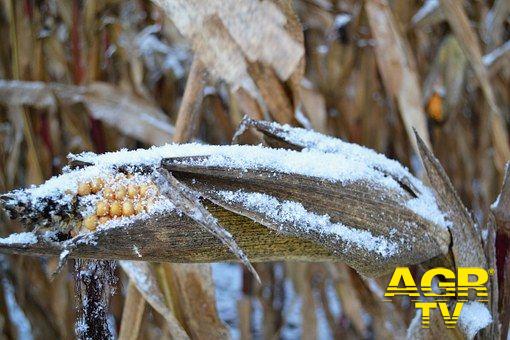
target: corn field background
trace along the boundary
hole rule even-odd
[[[490,207],[499,195],[510,155],[510,2],[506,0],[485,1],[435,0],[418,1],[386,0],[347,1],[305,0],[180,1],[176,0],[1,0],[0,11],[0,193],[42,182],[62,171],[69,153],[112,151],[194,141],[212,144],[230,144],[244,116],[310,129],[373,149],[407,166],[416,177],[426,179],[413,127],[439,160],[478,227],[490,223]],[[390,276],[367,278],[340,261],[316,262],[311,258],[304,262],[290,261],[253,263],[262,283],[258,283],[247,268],[239,263],[197,264],[150,263],[150,289],[140,293],[132,280],[135,269],[126,264],[115,269],[118,279],[106,318],[112,334],[122,339],[192,338],[197,339],[241,338],[246,339],[404,339],[415,313],[410,302],[388,303],[381,297]],[[5,254],[0,256],[0,337],[7,339],[75,338],[75,321],[79,312],[71,259],[54,278],[58,257],[29,257]],[[506,225],[495,232],[501,338],[505,339],[510,323],[510,206],[503,207]],[[22,226],[0,214],[1,237],[24,230]],[[262,142],[258,133],[247,133],[239,139],[252,145]],[[413,273],[420,274],[424,269],[415,265]]]

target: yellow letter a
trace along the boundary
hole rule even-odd
[[[397,267],[394,272],[388,285],[386,292],[384,296],[387,297],[393,297],[397,295],[406,295],[410,297],[418,297],[419,295],[415,282],[408,267]],[[402,280],[404,287],[399,287]]]

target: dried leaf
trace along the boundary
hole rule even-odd
[[[257,86],[261,96],[263,99],[272,118],[277,121],[282,123],[286,123],[294,125],[297,123],[292,107],[291,100],[287,95],[284,85],[279,80],[273,70],[261,64],[255,63],[249,65],[248,71]]]
[[[142,319],[145,309],[145,300],[133,282],[131,280],[128,285],[124,305],[122,316],[121,327],[119,333],[119,340],[136,340],[139,336]]]
[[[83,99],[84,103],[93,117],[101,120],[113,127],[117,128],[123,133],[136,139],[144,142],[150,145],[162,145],[171,141],[174,130],[168,118],[159,108],[143,99],[121,90],[105,83],[93,83],[86,88],[83,94]]]
[[[419,79],[416,64],[414,57],[410,52],[408,44],[400,32],[393,14],[386,0],[371,0],[366,3],[366,8],[369,24],[376,41],[375,49],[378,66],[387,92],[396,98],[401,115],[408,135],[417,154],[418,150],[413,137],[413,129],[416,129],[424,139],[426,145],[430,145],[430,141],[427,128],[426,116],[423,107],[423,101]]]
[[[83,103],[94,118],[99,119],[127,135],[151,145],[160,145],[170,142],[174,129],[166,115],[157,107],[143,99],[105,83],[93,83],[87,86],[76,86],[53,83],[15,81],[0,80],[0,102],[9,105],[26,105],[55,110],[59,102],[67,104]]]
[[[462,6],[462,2],[457,0],[440,0],[441,5],[446,15],[446,17],[475,73],[477,78],[481,85],[482,91],[491,109],[490,119],[491,123],[493,142],[496,151],[495,160],[499,170],[502,170],[505,163],[510,157],[510,148],[508,144],[508,134],[505,128],[505,122],[501,112],[496,103],[496,98],[490,82],[487,70],[482,61],[482,53],[480,45],[476,35]]]
[[[130,280],[134,283],[146,301],[159,313],[164,317],[168,324],[171,335],[177,339],[189,339],[189,337],[176,318],[174,314],[167,306],[165,299],[151,270],[148,263],[140,262],[121,261],[120,264],[125,273],[129,276]]]
[[[444,243],[440,243],[424,230],[431,229],[426,221],[404,208],[401,199],[409,199],[411,196],[397,198],[394,192],[362,183],[341,186],[318,182],[302,176],[277,174],[262,172],[248,172],[197,166],[179,166],[179,162],[170,162],[165,164],[176,176],[215,203],[238,214],[243,215],[281,233],[300,236],[326,246],[348,264],[366,275],[374,275],[389,271],[404,258],[411,263],[420,263],[427,257],[439,256]],[[340,235],[307,225],[308,217],[319,223],[334,223],[341,230]],[[286,222],[274,214],[282,214]],[[362,237],[364,241],[357,241],[357,237]],[[407,245],[415,244],[406,250]],[[289,216],[292,210],[295,216]],[[367,251],[371,254],[368,258]]]
[[[215,288],[212,279],[211,266],[202,264],[179,264],[170,266],[175,282],[175,294],[179,304],[183,320],[189,330],[190,336],[195,339],[230,339],[229,331],[219,317],[216,305]]]
[[[203,94],[206,78],[205,69],[201,62],[197,59],[194,59],[192,64],[186,84],[186,88],[183,97],[178,113],[173,141],[180,143],[187,142],[193,139],[196,132],[196,128],[198,124],[200,116],[199,110],[203,99]]]
[[[210,1],[205,4],[199,1],[161,0],[152,0],[161,7],[172,20],[182,34],[188,38],[198,56],[213,76],[218,79],[223,79],[233,86],[234,90],[242,87],[253,95],[257,92],[253,83],[247,72],[247,62],[261,62],[273,67],[280,79],[287,80],[292,74],[298,65],[304,53],[303,46],[294,40],[284,29],[287,19],[274,3],[267,1],[244,0],[240,1]]]
[[[397,305],[389,303],[385,301],[383,285],[382,282],[386,281],[384,277],[377,279],[363,279],[356,275],[351,275],[351,280],[357,282],[354,287],[358,290],[358,295],[365,311],[374,317],[373,324],[373,328],[374,336],[378,338],[387,338],[392,336],[396,338],[404,338],[406,331],[406,320],[409,316],[404,314]],[[391,328],[387,328],[388,322],[391,322]]]
[[[301,86],[301,97],[303,105],[303,111],[306,112],[307,116],[310,120],[312,127],[317,131],[323,133],[327,133],[327,118],[328,120],[327,108],[324,97],[320,93],[314,89],[303,86]]]
[[[438,161],[427,147],[416,132],[417,143],[419,147],[421,158],[434,192],[442,211],[445,211],[453,225],[449,228],[452,238],[451,251],[453,255],[455,267],[477,267],[486,268],[486,259],[483,251],[480,233],[477,230],[474,221],[458,196],[452,184],[444,170]]]

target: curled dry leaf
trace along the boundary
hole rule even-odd
[[[111,183],[111,178],[121,178],[121,185],[131,185],[131,181],[146,183],[148,174],[156,169],[166,169],[181,183],[199,193],[220,227],[229,229],[238,245],[252,261],[293,258],[342,260],[365,275],[379,275],[390,271],[397,266],[417,264],[447,253],[450,243],[448,225],[430,190],[398,163],[368,149],[307,130],[261,122],[273,130],[273,134],[294,144],[300,151],[252,146],[168,145],[147,150],[123,151],[101,155],[87,153],[74,157],[83,164],[90,164],[82,169],[71,170],[50,180],[40,187],[12,192],[2,197],[4,205],[14,217],[22,212],[29,227],[40,226],[41,230],[52,229],[28,244],[5,242],[1,249],[29,253],[54,253],[67,248],[71,257],[96,257],[112,259],[164,260],[194,262],[234,259],[216,239],[197,227],[202,219],[193,210],[179,208],[181,200],[173,191],[165,191],[161,184],[154,195],[134,198],[134,206],[141,199],[146,206],[142,212],[117,215],[97,225],[94,219],[93,233],[81,227],[81,219],[86,227],[94,215],[96,200],[110,195],[107,188],[80,191],[83,183],[94,183],[99,177],[103,183]],[[79,236],[58,243],[56,238],[69,238],[69,230]],[[197,209],[200,205],[196,200],[193,206]]]
[[[174,129],[166,115],[155,105],[144,99],[106,83],[97,82],[86,86],[77,86],[54,83],[0,80],[0,103],[7,105],[25,105],[43,109],[56,110],[59,103],[69,104],[82,103],[94,118],[98,119],[115,128],[127,135],[148,144],[161,145],[171,141]]]
[[[230,332],[218,315],[216,302],[215,287],[213,282],[211,266],[202,264],[175,264],[170,266],[167,264],[164,268],[168,270],[166,276],[175,290],[179,292],[177,296],[173,296],[174,301],[173,308],[178,308],[178,311],[174,309],[175,315],[179,315],[187,331],[191,338],[196,339],[226,340],[230,339]],[[189,303],[197,300],[201,303]]]

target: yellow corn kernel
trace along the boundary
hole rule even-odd
[[[432,96],[430,98],[427,104],[427,111],[430,117],[436,121],[438,123],[443,121],[445,117],[444,118],[443,105],[443,100],[440,94],[436,92],[434,92]]]
[[[113,190],[110,188],[104,188],[103,191],[103,197],[105,197],[107,199],[114,199],[115,196]]]
[[[112,202],[110,206],[110,216],[113,217],[117,217],[122,215],[122,206],[120,202],[114,201],[116,202]]]
[[[138,190],[137,186],[133,184],[129,184],[127,188],[127,193],[130,198],[135,198],[138,194]]]
[[[129,216],[133,215],[135,211],[134,210],[133,203],[130,201],[124,201],[122,205],[122,215],[125,216]]]
[[[91,190],[94,194],[98,192],[102,189],[103,185],[104,184],[102,179],[98,177],[99,178],[95,178],[91,183]]]
[[[115,192],[115,197],[117,200],[121,200],[125,198],[126,194],[126,190],[125,186],[120,186]]]
[[[96,228],[98,223],[98,219],[97,216],[93,215],[86,218],[85,218],[83,223],[86,228],[91,231],[94,231]]]
[[[78,194],[79,196],[83,196],[90,195],[91,191],[91,188],[89,183],[87,182],[83,182],[85,183],[80,183],[78,186]]]
[[[96,206],[96,215],[101,217],[102,216],[107,216],[109,213],[109,205],[107,201],[99,201]]]

